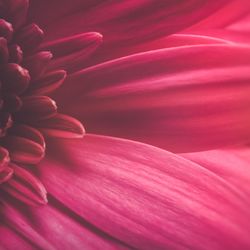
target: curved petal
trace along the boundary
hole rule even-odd
[[[34,248],[35,247],[31,245],[28,240],[23,239],[17,232],[1,222],[0,225],[0,232],[1,244],[1,248],[5,250],[20,249],[21,246],[22,250],[33,250]]]
[[[246,39],[245,36],[236,34],[235,33],[231,34],[233,32],[228,32],[227,36],[223,36],[225,32],[220,30],[214,35],[215,32],[202,32],[185,33],[184,34],[180,33],[175,34],[166,36],[159,39],[156,39],[152,41],[146,41],[137,45],[133,46],[127,46],[121,49],[119,46],[118,48],[112,47],[112,53],[108,50],[104,48],[97,51],[97,53],[87,61],[81,64],[82,68],[86,67],[110,60],[134,54],[148,51],[152,50],[168,48],[181,46],[205,44],[230,44],[234,43],[230,40],[233,36],[234,40],[236,35],[237,39],[238,37],[237,42],[240,38],[240,41],[244,40],[246,44],[249,43],[249,39]]]
[[[29,0],[9,0],[7,1],[1,1],[0,6],[0,14],[3,18],[12,23],[12,25],[16,28],[20,28],[25,22],[28,10],[29,4]]]
[[[48,150],[51,154],[51,158],[42,162],[40,166],[40,176],[51,194],[91,224],[135,248],[140,249],[197,249],[201,250],[214,249],[234,249],[238,248],[245,249],[250,246],[249,236],[247,232],[250,228],[248,202],[244,201],[243,196],[235,188],[218,176],[194,163],[171,153],[154,147],[130,141],[91,135],[87,135],[84,140],[74,140],[69,142],[63,140],[52,143]]]
[[[28,205],[36,206],[43,205],[47,204],[47,192],[45,188],[41,182],[27,170],[23,168],[13,164],[9,164],[9,167],[14,170],[13,177],[7,182],[3,185],[2,186],[2,190],[4,190],[9,194],[23,202],[27,204]]]
[[[250,9],[250,4],[248,0],[239,0],[235,1],[230,1],[226,4],[218,11],[206,18],[205,18],[199,22],[187,29],[190,30],[201,30],[205,31],[206,29],[223,28],[224,28],[231,25],[249,13]]]
[[[4,214],[2,224],[0,227],[0,232],[4,233],[0,235],[1,245],[7,246],[7,249],[12,249],[16,245],[16,249],[30,249],[26,246],[32,246],[32,249],[43,249],[50,250],[63,249],[68,250],[73,249],[80,250],[84,249],[88,250],[107,249],[126,249],[125,246],[102,233],[99,233],[93,228],[82,220],[78,218],[75,214],[68,210],[62,205],[51,200],[49,204],[35,209],[30,207],[24,206],[19,203],[15,203],[12,201],[5,202],[2,207]],[[9,238],[5,238],[6,233],[12,236]],[[9,242],[13,237],[17,241]]]
[[[249,142],[250,137],[249,116],[250,111],[249,106],[250,78],[249,74],[250,66],[249,60],[250,49],[242,46],[217,44],[219,45],[207,45],[187,46],[151,51],[122,58],[95,66],[81,71],[69,77],[65,84],[59,90],[56,98],[63,110],[83,121],[88,132],[123,137],[145,142],[178,152],[193,151],[215,148],[222,146]]]
[[[206,36],[210,38],[213,38],[214,42],[217,41],[217,43],[222,43],[224,40],[224,43],[235,44],[241,44],[245,46],[249,46],[250,40],[250,36],[245,33],[246,32],[228,30],[226,29],[209,29],[204,32],[204,30],[190,31],[190,33],[180,34],[176,35],[179,36],[193,36],[195,37]],[[198,40],[200,39],[195,39]]]
[[[98,33],[94,32],[90,32],[88,33],[84,33],[56,40],[43,44],[41,49],[45,49],[50,50],[53,54],[53,59],[49,66],[49,70],[59,69],[63,69],[67,71],[67,73],[71,73],[81,69],[83,64],[90,55],[92,55],[102,42],[102,35]]]
[[[186,153],[182,154],[182,156],[193,161],[223,177],[225,179],[239,188],[239,190],[243,191],[249,199],[250,191],[250,177],[248,174],[250,171],[250,148],[246,147],[241,147],[239,148],[231,148],[216,150],[205,151],[197,153]]]
[[[75,0],[75,5],[66,1],[53,1],[53,4],[49,1],[50,8],[48,10],[48,1],[41,0],[31,5],[31,19],[36,21],[44,27],[47,35],[46,39],[52,40],[56,38],[84,32],[95,31],[99,32],[104,35],[107,43],[114,43],[118,46],[138,43],[143,40],[151,39],[174,33],[189,26],[206,17],[228,2],[223,0],[215,1],[203,1],[197,0],[172,2],[174,1],[160,1],[156,2],[152,0],[126,1],[118,2],[114,0],[110,0],[105,2],[101,1],[83,1]],[[46,18],[40,14],[45,12],[47,13]]]

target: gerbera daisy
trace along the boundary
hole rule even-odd
[[[76,1],[72,4],[67,1],[32,1],[30,19],[37,19],[48,35],[39,47],[43,33],[37,25],[24,22],[29,3],[25,0],[0,2],[3,32],[1,52],[3,56],[1,76],[3,84],[2,94],[3,104],[2,113],[10,113],[1,119],[2,149],[1,180],[1,219],[0,230],[1,246],[5,249],[191,249],[248,249],[250,245],[248,234],[250,228],[249,221],[248,201],[245,190],[238,187],[239,183],[230,180],[243,178],[231,170],[231,179],[224,176],[227,171],[227,165],[221,164],[222,172],[217,171],[214,160],[206,161],[202,153],[190,153],[179,156],[153,146],[123,139],[87,134],[84,139],[69,139],[83,136],[84,130],[80,122],[69,116],[58,114],[54,100],[44,95],[60,86],[66,75],[65,69],[70,74],[64,87],[55,97],[62,111],[86,120],[87,130],[144,141],[178,151],[187,151],[187,142],[176,135],[176,142],[159,145],[159,137],[152,133],[148,138],[136,131],[129,133],[124,124],[131,130],[130,122],[139,122],[138,116],[147,123],[147,117],[160,118],[152,116],[153,112],[138,112],[138,108],[153,107],[156,115],[166,107],[165,92],[159,93],[162,89],[162,66],[168,61],[175,60],[163,77],[168,79],[171,72],[174,81],[178,83],[178,72],[183,70],[179,61],[191,52],[199,60],[190,66],[195,72],[196,78],[188,82],[190,72],[181,75],[192,89],[184,101],[190,100],[190,111],[178,102],[182,96],[177,86],[173,86],[172,95],[167,95],[174,112],[182,110],[184,115],[197,110],[198,100],[190,98],[197,92],[196,82],[203,78],[196,71],[198,66],[207,70],[215,61],[198,57],[203,49],[208,53],[214,50],[229,60],[228,64],[233,70],[238,64],[231,61],[232,54],[237,59],[242,48],[226,45],[224,41],[214,38],[197,39],[194,35],[191,40],[201,44],[216,42],[213,46],[195,46],[148,52],[119,59],[76,72],[85,65],[107,59],[109,53],[111,58],[138,49],[147,41],[178,31],[195,23],[220,7],[224,1],[209,2],[193,1],[161,4],[155,5],[155,1],[146,1],[118,3],[111,1],[105,3],[97,1]],[[101,43],[102,35],[91,30],[101,32],[108,38],[102,52],[92,61],[85,62]],[[192,142],[191,150],[209,148],[213,144],[197,137]],[[46,139],[47,146],[46,157],[44,136],[68,137],[65,139]],[[232,163],[239,162],[241,156],[236,149]],[[45,186],[48,191],[48,205],[38,207],[26,206],[47,203]],[[156,125],[139,123],[141,129],[144,124],[147,132]],[[116,129],[108,130],[110,120],[112,124],[117,124]],[[27,166],[43,159],[35,168]],[[6,97],[8,93],[14,94],[14,101]],[[222,156],[228,154],[218,150],[213,152]],[[213,98],[207,98],[207,105],[213,104]],[[240,88],[238,96],[244,96],[244,89]],[[241,64],[247,67],[247,61],[244,56]],[[225,79],[225,75],[216,70],[221,79]],[[135,113],[128,114],[132,107],[137,109]],[[179,131],[187,132],[177,123]],[[222,60],[218,60],[216,66],[222,66]],[[189,130],[193,131],[193,124],[191,120]],[[226,98],[226,94],[220,91],[219,95]],[[239,133],[246,134],[245,126]],[[138,32],[147,23],[149,27]],[[185,87],[180,80],[179,88]],[[50,11],[43,15],[49,6]],[[54,58],[49,65],[52,53]],[[162,136],[169,138],[163,131]],[[159,88],[150,85],[150,81]],[[114,47],[114,54],[109,52]],[[103,81],[103,88],[98,84]],[[135,89],[129,87],[134,83]],[[170,106],[167,111],[171,113]]]

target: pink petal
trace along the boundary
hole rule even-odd
[[[83,121],[88,132],[103,134],[138,140],[162,147],[172,151],[182,152],[209,149],[232,144],[246,143],[250,140],[249,113],[250,102],[249,95],[250,91],[249,80],[250,62],[249,64],[250,48],[239,46],[218,44],[220,45],[207,45],[187,46],[151,51],[122,58],[95,66],[81,71],[69,77],[57,93],[57,101],[63,110]]]
[[[7,40],[5,38],[1,37],[0,38],[0,61],[1,65],[3,63],[7,63],[9,55],[7,43]]]
[[[26,240],[24,242],[17,242],[17,249],[25,249],[26,245],[32,245],[34,249],[44,249],[48,250],[53,249],[53,250],[60,249],[92,250],[105,249],[128,249],[123,245],[102,232],[98,232],[93,226],[89,225],[84,221],[62,205],[52,200],[51,203],[45,206],[36,208],[26,207],[16,203],[4,203],[3,209],[5,217],[5,225],[0,226],[0,232],[4,232],[0,236],[1,244],[9,246],[11,245],[8,241],[19,235],[16,241]],[[13,237],[5,238],[6,233],[11,235]],[[8,229],[11,228],[12,232]]]
[[[35,164],[39,162],[44,156],[45,150],[44,145],[39,145],[41,144],[34,141],[33,140],[33,139],[26,138],[21,136],[9,135],[5,137],[4,137],[2,141],[2,145],[9,151],[11,160],[15,162],[17,162],[25,164]]]
[[[228,1],[228,3],[223,6],[220,10],[211,15],[197,23],[189,28],[188,30],[201,30],[205,31],[207,29],[218,28],[222,28],[226,27],[231,24],[243,17],[248,13],[250,9],[250,5],[248,0],[238,0],[236,1]]]
[[[7,1],[1,1],[1,5],[0,13],[1,17],[2,17],[11,23],[15,28],[19,28],[20,27],[25,23],[29,5],[29,0],[9,0]]]
[[[13,29],[12,24],[3,19],[0,19],[0,36],[1,38],[5,38],[8,42],[12,39],[14,29],[13,31]]]
[[[0,184],[1,184],[8,181],[13,175],[13,169],[8,167],[3,167],[5,168],[0,169]]]
[[[48,51],[41,51],[43,52],[38,52],[38,53],[28,57],[27,56],[23,62],[24,67],[28,69],[30,74],[32,78],[32,80],[35,80],[41,76],[44,72],[49,63],[52,58],[53,55]]]
[[[65,115],[61,114],[56,114],[54,117],[44,120],[32,123],[43,133],[43,134],[50,137],[69,138],[81,138],[85,135],[85,130],[82,124],[76,119],[70,116]]]
[[[14,173],[12,178],[6,183],[2,186],[2,190],[5,190],[6,192],[14,197],[19,200],[29,205],[36,206],[40,205],[44,205],[48,202],[47,199],[47,192],[45,188],[42,183],[27,170],[23,168],[13,164],[8,165],[14,170]]]
[[[137,43],[141,41],[159,37],[173,33],[189,26],[206,17],[221,7],[227,1],[206,1],[201,4],[200,0],[188,1],[179,1],[178,3],[171,1],[166,1],[160,2],[140,0],[141,1],[129,1],[121,2],[113,1],[101,2],[97,1],[91,2],[87,1],[82,3],[77,0],[74,7],[70,6],[67,1],[57,1],[53,4],[43,0],[36,4],[31,5],[31,11],[32,19],[41,24],[45,29],[48,40],[53,40],[57,38],[90,31],[97,31],[104,35],[107,43],[114,43],[119,42],[119,46]],[[45,16],[40,14],[45,11],[49,14]],[[46,7],[50,5],[49,9]]]
[[[134,142],[112,138],[87,135],[84,140],[58,141],[50,145],[49,150],[51,158],[42,162],[39,168],[41,173],[40,177],[45,184],[49,192],[57,199],[94,226],[133,247],[139,249],[217,249],[247,249],[250,245],[248,233],[250,226],[249,222],[250,216],[248,202],[244,200],[236,188],[217,175],[202,167],[185,159],[163,150],[150,146]]]
[[[196,153],[186,153],[182,154],[182,156],[195,162],[215,173],[234,185],[240,190],[246,194],[247,199],[249,199],[250,191],[250,177],[248,174],[250,170],[249,166],[250,162],[250,148],[246,147],[241,148],[231,148],[216,150],[205,151]]]
[[[10,161],[9,157],[9,153],[8,152],[5,148],[1,147],[0,148],[0,170],[2,170],[2,168],[6,166],[9,162]]]
[[[21,63],[21,62],[23,59],[23,52],[20,47],[19,45],[13,44],[9,46],[9,53],[10,59],[9,57],[9,62],[13,63],[17,63],[17,64]]]
[[[204,36],[204,33],[209,37],[214,39],[214,41],[218,40],[217,44],[219,41],[223,42],[223,41],[230,44],[243,44],[244,46],[248,46],[250,41],[250,37],[243,32],[233,31],[225,29],[208,29],[210,30],[206,30],[205,32],[201,30],[195,31],[188,31],[191,33],[181,34],[178,35],[182,36]]]
[[[7,63],[9,64],[5,65],[4,70],[2,69],[1,79],[3,83],[3,88],[8,92],[12,92],[16,94],[20,94],[24,92],[27,88],[29,85],[30,80],[30,76],[29,71],[19,65],[15,63]]]
[[[43,31],[35,24],[29,24],[21,29],[15,36],[15,42],[19,44],[24,51],[30,51],[34,49],[42,42],[44,35]]]
[[[8,132],[12,135],[20,136],[31,140],[39,144],[43,147],[45,148],[45,141],[43,135],[36,129],[27,125],[22,125],[18,124],[20,125],[14,125]]]
[[[248,13],[246,15],[242,15],[241,18],[240,18],[236,21],[235,21],[231,24],[227,26],[227,29],[230,30],[241,32],[243,32],[249,36],[249,29],[250,13],[250,4],[248,8]]]
[[[21,109],[23,103],[22,102],[21,98],[16,94],[10,93],[6,93],[3,98],[4,99],[3,104],[5,110],[10,113],[15,113]]]
[[[2,249],[6,250],[19,249],[20,249],[20,245],[22,248],[22,250],[34,250],[34,246],[31,245],[27,239],[26,240],[21,237],[20,236],[14,229],[12,229],[3,223],[1,221],[0,226],[0,231],[1,245]]]
[[[82,64],[86,61],[86,58],[90,57],[96,50],[102,42],[102,38],[101,34],[94,32],[85,33],[73,36],[66,38],[55,40],[51,42],[44,44],[42,48],[52,51],[54,58],[51,62],[49,66],[49,70],[61,69],[66,70],[68,74],[74,72],[82,68]]]
[[[41,46],[41,49],[46,50],[52,51],[54,58],[56,58],[66,56],[89,47],[93,45],[99,45],[102,40],[102,35],[98,33],[94,32],[90,32],[88,33],[83,33],[76,35],[68,37],[64,37],[64,38],[45,43]]]
[[[200,32],[180,34],[175,34],[167,36],[162,38],[147,42],[144,42],[136,46],[128,46],[122,49],[120,48],[113,48],[111,53],[104,49],[100,49],[95,56],[90,58],[86,63],[81,65],[85,66],[94,65],[101,62],[138,53],[153,50],[173,47],[184,46],[188,45],[211,44],[221,44],[225,43],[228,44],[232,43],[230,39],[226,39],[227,37],[223,37],[224,32],[218,32],[221,36],[213,34],[206,32],[204,36],[204,32]],[[246,39],[249,43],[249,39],[247,40],[244,35],[245,41]],[[242,36],[237,35],[238,38]],[[229,38],[232,38],[232,34],[230,37]]]
[[[18,121],[25,122],[39,121],[42,120],[55,116],[57,112],[57,106],[54,100],[46,96],[42,96],[30,95],[31,96],[26,96],[22,98],[23,105],[22,106],[20,110],[17,114],[16,116],[18,120]]]
[[[28,91],[33,95],[41,95],[48,94],[54,91],[61,86],[61,85],[64,81],[66,77],[66,72],[63,70],[56,70],[58,71],[53,71],[46,74],[41,78],[38,80],[33,82],[30,87]]]

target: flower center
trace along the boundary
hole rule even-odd
[[[0,7],[0,192],[7,193],[29,204],[41,204],[46,203],[46,191],[41,182],[29,172],[25,166],[38,163],[45,156],[45,143],[44,136],[65,137],[82,137],[85,132],[80,122],[71,117],[64,115],[58,113],[56,103],[46,94],[49,94],[61,85],[66,76],[66,72],[62,70],[49,71],[49,63],[52,58],[52,54],[48,51],[39,51],[39,47],[43,39],[44,33],[36,24],[25,24],[25,18],[28,5],[28,1],[5,1]]]

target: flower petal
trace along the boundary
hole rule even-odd
[[[250,129],[249,125],[250,103],[249,95],[250,91],[249,81],[250,62],[249,64],[250,49],[242,46],[217,44],[219,45],[207,45],[187,46],[151,51],[122,58],[95,66],[81,71],[68,77],[64,85],[58,90],[56,99],[63,110],[83,121],[88,132],[103,134],[138,140],[162,147],[172,151],[182,152],[209,149],[227,145],[245,143],[250,140]]]
[[[70,116],[65,115],[61,114],[56,114],[55,116],[49,119],[40,121],[37,123],[33,123],[43,134],[50,137],[69,138],[81,138],[85,135],[85,130],[82,124],[76,119]]]
[[[10,0],[6,1],[1,1],[0,12],[1,17],[3,17],[12,24],[15,28],[19,28],[21,26],[25,23],[29,5],[29,0]]]
[[[249,11],[250,9],[250,5],[248,0],[239,0],[235,1],[228,1],[228,3],[223,6],[220,10],[216,12],[204,19],[189,28],[188,30],[192,31],[197,30],[201,30],[205,31],[207,29],[220,28],[224,28],[235,22],[246,15]]]
[[[47,202],[47,192],[45,188],[41,182],[28,171],[25,169],[16,165],[12,164],[8,165],[14,170],[14,172],[13,176],[8,182],[3,185],[2,186],[2,190],[4,190],[9,194],[23,202],[29,205],[37,206],[40,205],[45,205]]]
[[[2,249],[8,250],[15,249],[20,249],[21,246],[22,248],[22,250],[34,250],[34,246],[31,245],[27,238],[26,240],[21,237],[20,236],[14,229],[1,222],[0,225],[0,233],[1,245]]]
[[[107,43],[117,43],[116,46],[135,44],[141,41],[152,39],[165,35],[173,33],[185,28],[206,17],[221,7],[225,4],[225,0],[215,1],[206,1],[201,3],[199,0],[187,1],[179,1],[178,3],[171,1],[156,2],[152,0],[128,1],[123,2],[111,1],[104,2],[94,1],[85,3],[85,1],[81,2],[77,1],[75,6],[71,7],[67,1],[57,1],[48,9],[47,7],[48,1],[44,0],[37,4],[31,5],[32,19],[41,24],[45,28],[48,40],[53,40],[60,37],[81,33],[83,31],[98,31],[105,37]],[[50,18],[40,15],[45,12],[53,12],[53,16],[49,13]],[[59,3],[62,8],[57,8]],[[64,9],[63,11],[57,9]]]
[[[2,168],[6,166],[9,162],[10,161],[9,157],[9,153],[8,152],[5,148],[1,147],[0,148],[0,170],[2,170]]]
[[[207,30],[204,36],[204,32],[186,33],[185,34],[179,33],[167,36],[162,38],[147,42],[144,42],[136,46],[128,46],[122,49],[120,48],[113,48],[111,53],[105,50],[98,50],[97,55],[96,55],[86,62],[86,64],[81,64],[84,66],[94,65],[102,62],[134,54],[148,51],[152,50],[168,48],[175,47],[191,45],[212,44],[230,44],[234,43],[227,37],[223,37],[225,31],[221,32],[221,30],[219,31],[220,37],[217,33],[214,37],[214,31],[211,35]],[[231,36],[228,37],[232,39],[232,32],[230,32]],[[244,39],[249,42],[249,39],[247,40],[244,35]],[[242,41],[242,37],[238,35]],[[233,34],[234,39],[236,34]]]
[[[20,136],[19,136],[10,135],[4,138],[3,137],[2,143],[5,148],[9,150],[11,160],[15,162],[17,162],[25,164],[35,164],[39,162],[44,156],[45,150],[44,146],[43,146],[36,142],[31,139]]]
[[[7,42],[5,38],[1,37],[0,38],[0,62],[1,64],[6,63],[7,63],[9,55],[8,52]]]
[[[0,35],[1,39],[5,38],[8,42],[12,39],[13,34],[13,30],[14,31],[12,26],[11,23],[10,23],[3,19],[0,19]]]
[[[8,167],[4,167],[6,168],[0,169],[0,184],[1,184],[9,180],[13,175],[13,169]]]
[[[84,140],[57,141],[50,145],[49,150],[52,156],[39,165],[40,177],[45,184],[49,192],[60,201],[90,223],[107,233],[133,247],[139,249],[198,249],[202,250],[209,249],[247,249],[250,245],[249,237],[247,232],[250,228],[249,220],[250,216],[248,202],[244,201],[241,195],[235,188],[218,176],[194,163],[166,151],[150,146],[135,142],[106,137],[87,135]]]
[[[98,33],[94,32],[85,33],[65,38],[52,41],[43,45],[42,49],[49,49],[53,54],[54,59],[50,62],[49,68],[50,70],[61,69],[66,70],[68,74],[74,72],[82,68],[82,65],[89,56],[93,54],[100,45],[102,41],[102,35]]]
[[[25,58],[24,62],[23,60],[23,65],[28,69],[30,74],[32,78],[32,80],[34,80],[38,78],[42,75],[49,63],[52,58],[52,54],[48,51],[41,51],[43,52],[38,52],[38,53]]]
[[[8,132],[12,135],[19,136],[29,139],[39,144],[43,147],[45,148],[45,141],[42,134],[36,129],[27,125],[23,125],[19,124],[18,125],[14,125]]]
[[[33,95],[35,96],[30,95],[32,96],[26,96],[22,98],[22,102],[23,104],[20,110],[16,115],[16,117],[18,121],[25,122],[29,123],[33,121],[38,121],[46,119],[55,116],[57,112],[57,106],[54,100],[46,96],[39,96]]]
[[[28,87],[30,82],[30,78],[29,71],[17,64],[13,63],[9,63],[4,67],[4,71],[2,71],[1,78],[1,79],[3,83],[3,87],[7,92],[11,92],[16,94],[20,94],[24,92]]]
[[[227,180],[229,182],[233,184],[238,187],[241,191],[245,193],[249,200],[250,190],[250,177],[248,174],[250,170],[249,166],[250,162],[250,149],[247,147],[239,147],[237,148],[229,148],[217,150],[213,150],[200,152],[196,153],[186,153],[182,154],[182,156],[195,162],[206,168]]]
[[[38,80],[34,82],[31,85],[28,91],[32,94],[30,95],[40,95],[49,94],[59,88],[64,81],[66,77],[66,72],[63,70],[56,70],[58,71],[53,71],[46,74]]]
[[[15,36],[15,42],[17,42],[21,47],[23,51],[31,51],[39,46],[43,39],[44,34],[42,30],[35,24],[29,24],[21,29]]]
[[[34,247],[31,249],[44,249],[48,250],[53,249],[53,250],[60,249],[92,250],[105,249],[109,250],[127,249],[127,248],[117,241],[102,232],[98,232],[93,226],[89,225],[80,218],[80,219],[71,211],[66,209],[63,205],[56,203],[52,199],[48,205],[34,208],[25,206],[21,204],[9,201],[4,203],[3,208],[4,216],[3,216],[5,224],[0,228],[0,232],[4,232],[8,230],[8,227],[12,229],[12,235],[16,231],[20,238],[26,240],[26,243],[20,242],[16,249],[25,249],[26,244],[31,244]],[[4,234],[0,234],[1,245],[11,245],[7,242],[12,238],[4,238]]]

